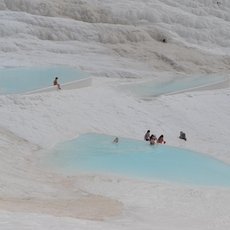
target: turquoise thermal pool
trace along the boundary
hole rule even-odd
[[[0,94],[13,94],[24,93],[35,90],[52,86],[54,78],[58,76],[60,84],[64,84],[69,82],[86,78],[87,74],[76,69],[68,67],[62,67],[28,67],[8,68],[0,69]]]
[[[112,143],[114,137],[105,135],[91,134],[85,134],[73,140],[64,143],[58,144],[48,156],[48,161],[46,156],[45,160],[49,167],[67,174],[86,173],[113,174],[148,180],[156,180],[203,186],[230,186],[230,166],[211,157],[184,149],[172,147],[165,145],[159,145],[151,146],[148,142],[129,139],[124,138],[120,138],[118,144]]]
[[[213,85],[223,82],[227,80],[227,76],[209,75],[206,75],[202,76],[193,76],[188,78],[182,77],[178,77],[170,79],[161,79],[138,83],[131,83],[120,86],[120,88],[142,97],[154,97],[165,94],[169,94],[177,92],[182,92],[187,90],[191,90]]]

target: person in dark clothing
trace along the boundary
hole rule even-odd
[[[149,142],[150,140],[150,145],[154,145],[155,144],[157,140],[156,136],[152,134],[150,137],[150,138]]]
[[[147,131],[144,136],[144,139],[147,141],[151,140],[150,139],[150,130],[147,130]]]
[[[58,77],[55,77],[54,82],[53,80],[53,84],[55,87],[56,85],[58,89],[61,89],[60,84],[58,82]]]
[[[180,131],[180,135],[179,138],[185,140],[186,141],[187,140],[186,135],[183,131]]]

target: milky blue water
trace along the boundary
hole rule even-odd
[[[187,150],[159,144],[154,146],[149,145],[149,143],[144,141],[139,141],[130,139],[120,138],[117,144],[112,143],[113,137],[105,135],[91,134],[85,134],[76,139],[57,145],[53,151],[49,154],[48,161],[49,165],[63,172],[73,174],[80,172],[93,173],[105,173],[121,175],[136,178],[151,180],[159,180],[180,183],[207,186],[230,186],[230,166],[222,162],[208,156]]]
[[[170,93],[182,91],[204,86],[209,85],[215,84],[220,82],[226,80],[226,76],[213,75],[209,74],[211,75],[198,76],[194,76],[187,78],[185,78],[179,77],[175,79],[167,80],[162,79],[157,81],[151,81],[140,83],[134,84],[130,84],[121,86],[121,88],[125,89],[139,96],[146,97],[153,97],[158,96],[164,94],[170,94]]]
[[[87,74],[74,68],[57,66],[58,67],[32,67],[10,68],[0,69],[0,94],[7,94],[22,93],[52,86],[54,78],[57,76],[59,79],[60,84],[62,84],[73,81],[82,79],[87,77]]]

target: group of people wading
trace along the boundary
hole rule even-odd
[[[165,144],[167,142],[164,140],[164,136],[162,135],[161,135],[157,138],[154,134],[150,134],[150,130],[147,130],[147,131],[144,136],[145,141],[149,141],[150,145],[153,145],[157,143],[161,144]],[[179,138],[185,140],[185,141],[187,140],[186,135],[183,131],[180,131],[180,133]]]
[[[149,141],[150,145],[153,145],[157,143],[164,144],[167,142],[164,140],[164,136],[162,135],[161,135],[157,138],[154,134],[150,134],[150,130],[147,130],[147,131],[144,136],[145,141]]]

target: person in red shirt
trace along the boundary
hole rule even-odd
[[[164,144],[167,142],[165,141],[164,140],[164,136],[162,135],[161,134],[157,140],[157,143]]]

